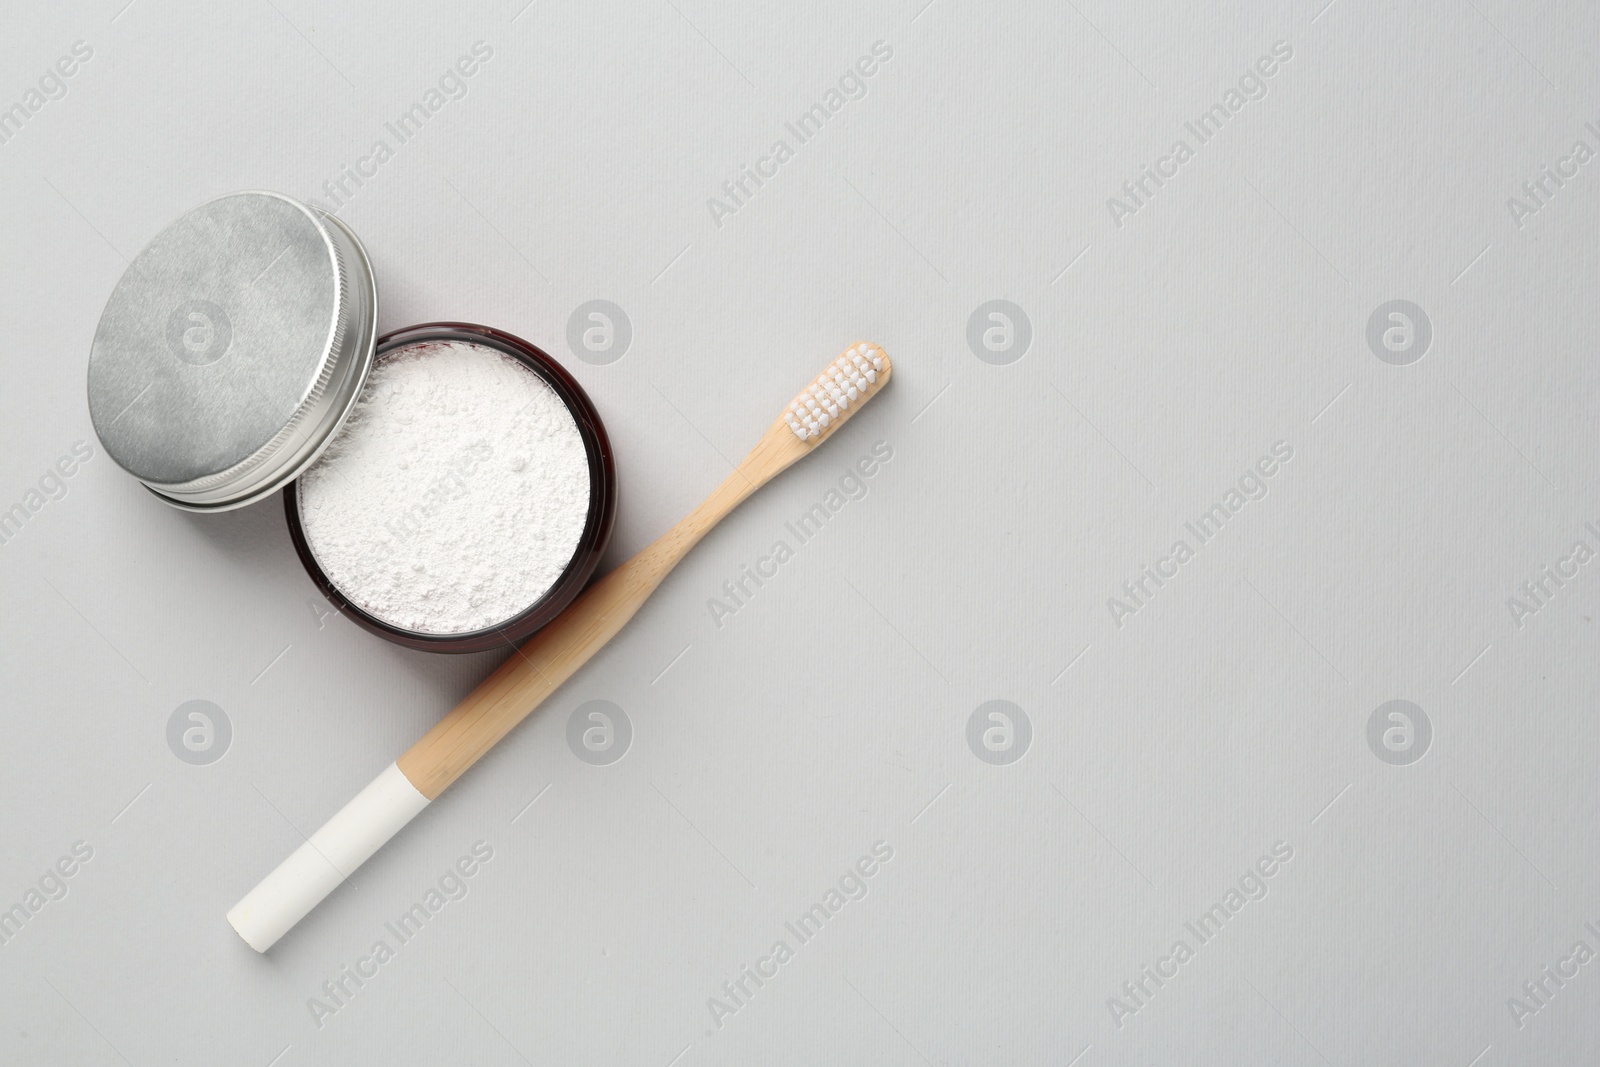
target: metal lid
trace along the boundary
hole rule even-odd
[[[377,291],[362,244],[339,219],[276,193],[242,191],[195,207],[163,231],[132,261],[107,301],[94,338],[88,372],[88,400],[93,425],[109,456],[169,504],[188,510],[211,511],[240,507],[274,493],[312,463],[337,431],[359,394],[373,359]]]

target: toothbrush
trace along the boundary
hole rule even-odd
[[[533,637],[234,906],[226,915],[231,926],[255,951],[264,952],[539,705],[622,629],[669,573],[714,526],[757,489],[821,444],[885,385],[893,368],[882,348],[863,342],[850,347],[790,403],[733,471],[710,496],[662,536],[597,582]]]

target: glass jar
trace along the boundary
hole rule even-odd
[[[307,537],[298,480],[289,484],[283,493],[289,533],[306,571],[327,599],[345,616],[371,632],[409,648],[437,652],[466,653],[517,645],[555,617],[581,592],[599,563],[613,528],[616,508],[616,476],[612,449],[601,420],[585,392],[572,376],[541,349],[513,335],[481,325],[440,321],[406,328],[379,337],[373,364],[425,342],[461,342],[493,349],[510,357],[537,375],[563,402],[576,423],[588,459],[589,483],[588,514],[574,553],[558,579],[533,603],[499,624],[471,632],[433,633],[403,628],[368,611],[334,583],[318,559]]]

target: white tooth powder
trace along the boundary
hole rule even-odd
[[[373,366],[363,392],[333,444],[298,480],[299,512],[307,543],[326,576],[349,601],[394,627],[427,634],[462,634],[502,624],[532,606],[557,582],[575,554],[589,511],[590,469],[580,429],[567,405],[539,375],[509,356],[487,345],[455,340],[420,342],[386,354]]]

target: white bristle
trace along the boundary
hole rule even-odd
[[[788,429],[803,441],[810,441],[821,436],[835,423],[847,417],[853,402],[861,402],[886,368],[886,362],[880,350],[869,344],[858,344],[848,349],[822,371],[791,403],[782,415]]]

